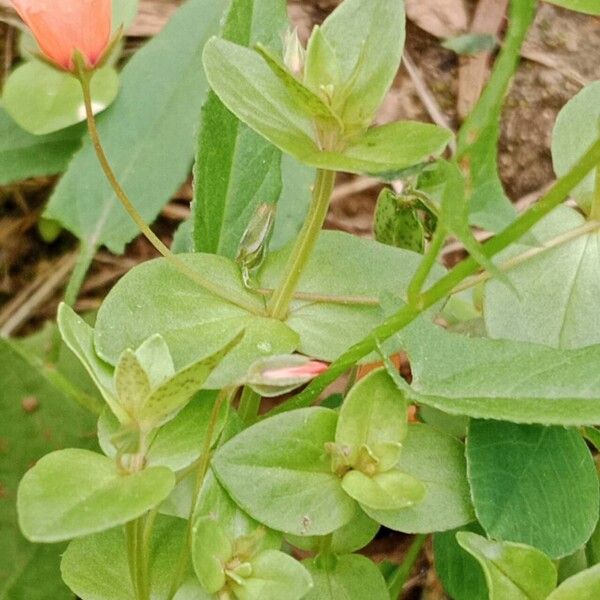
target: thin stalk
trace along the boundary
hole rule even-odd
[[[377,346],[409,324],[425,310],[450,294],[463,280],[477,272],[479,265],[473,258],[467,258],[456,266],[421,295],[418,304],[418,309],[406,305],[338,358],[327,371],[315,379],[303,392],[279,406],[273,413],[309,406],[327,386],[361,359],[377,349]],[[555,184],[539,201],[507,227],[497,236],[491,239],[482,246],[482,252],[489,258],[494,256],[519,239],[535,225],[568,197],[569,193],[600,163],[600,137],[564,177],[559,179]]]
[[[326,217],[335,181],[335,172],[319,169],[317,175],[313,191],[313,196],[308,215],[294,246],[285,268],[283,280],[270,299],[266,309],[271,317],[284,320],[301,276],[314,248]]]
[[[590,218],[596,220],[600,220],[600,164],[596,167],[595,176],[595,186],[591,209],[590,214]]]
[[[141,541],[141,533],[143,526],[143,517],[130,522],[125,525],[126,541],[129,566],[131,579],[134,590],[136,600],[149,600],[149,592],[146,588],[146,584],[143,573],[143,551]]]
[[[400,597],[403,588],[406,583],[427,539],[427,534],[420,534],[415,536],[402,562],[388,579],[388,587],[392,600],[396,600]]]
[[[82,89],[88,129],[98,160],[106,178],[123,207],[139,229],[158,252],[176,269],[190,279],[213,294],[253,313],[262,314],[254,303],[239,296],[234,296],[232,291],[223,289],[194,270],[172,253],[169,249],[150,228],[120,185],[107,157],[100,140],[92,107],[90,84],[92,74],[80,67],[78,77]]]
[[[184,576],[188,567],[191,543],[192,543],[193,519],[196,510],[199,494],[210,464],[212,440],[214,436],[218,422],[219,413],[224,403],[231,401],[236,388],[224,388],[219,392],[212,409],[206,434],[203,445],[202,453],[197,464],[196,476],[191,506],[188,518],[188,525],[186,539],[179,558],[177,568],[167,599],[172,600],[180,586]]]
[[[259,413],[261,400],[261,396],[248,386],[244,386],[241,397],[238,412],[243,422],[248,426],[252,424],[256,419]]]
[[[445,229],[440,226],[436,230],[431,241],[429,248],[421,261],[409,284],[407,294],[409,304],[415,305],[426,281],[443,247],[447,235]]]
[[[80,245],[79,253],[75,267],[71,274],[67,287],[64,294],[63,301],[69,306],[73,307],[76,301],[84,281],[86,275],[92,263],[95,253],[95,249],[84,242]]]

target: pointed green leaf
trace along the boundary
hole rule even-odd
[[[95,351],[93,337],[93,329],[68,306],[62,302],[58,310],[57,322],[63,341],[77,357],[83,365],[112,411],[121,423],[126,423],[129,419],[128,415],[119,405],[116,398],[116,391],[113,379],[113,370],[110,365],[99,358]]]
[[[303,156],[318,151],[313,137],[313,124],[303,107],[288,91],[285,85],[275,74],[257,52],[226,41],[213,38],[206,45],[204,51],[204,65],[209,83],[221,100],[238,118],[278,147],[301,160]]]
[[[146,340],[136,349],[135,354],[137,359],[146,373],[149,379],[152,388],[158,387],[175,374],[175,369],[168,345],[162,336],[157,334],[150,337]]]
[[[68,449],[54,452],[45,456],[24,476],[19,487],[17,502],[20,526],[25,536],[32,541],[53,542],[69,539],[108,529],[131,521],[157,505],[168,495],[175,485],[175,478],[171,471],[163,467],[150,468],[132,475],[118,475],[114,461],[87,450]]]
[[[372,128],[347,145],[342,152],[312,152],[296,157],[307,164],[317,168],[378,176],[385,179],[393,179],[402,171],[429,161],[443,152],[453,136],[450,130],[433,125],[414,121],[400,121]]]
[[[121,407],[129,414],[133,416],[138,414],[151,390],[150,382],[148,376],[137,358],[135,353],[131,350],[125,350],[121,356],[115,370],[114,377],[118,400]]]
[[[546,427],[490,421],[474,421],[470,423],[467,439],[467,465],[472,497],[478,519],[487,534],[497,539],[525,543],[540,549],[553,558],[560,558],[572,553],[589,539],[598,521],[599,502],[598,479],[592,457],[580,434],[576,431],[557,427]],[[560,529],[548,527],[548,523],[560,523]]]
[[[323,535],[334,531],[349,521],[355,513],[356,504],[342,489],[340,479],[331,472],[330,461],[324,445],[333,441],[337,417],[335,412],[320,407],[290,412],[267,419],[247,429],[222,446],[215,455],[212,464],[218,478],[237,504],[257,520],[276,530],[297,535]]]
[[[458,543],[479,561],[484,572],[488,587],[490,600],[545,600],[556,586],[557,576],[556,568],[550,559],[537,549],[526,545],[507,542],[495,542],[473,533],[464,531],[457,533]]]
[[[240,342],[244,333],[237,335],[212,355],[199,361],[180,371],[162,384],[147,397],[138,414],[139,420],[155,423],[159,423],[183,407],[195,393],[199,391],[213,371],[221,362]]]
[[[322,35],[334,51],[339,72],[339,79],[346,95],[342,117],[346,124],[362,126],[369,125],[389,89],[398,70],[404,46],[405,26],[404,3],[386,0],[345,0],[325,21],[321,28]]]

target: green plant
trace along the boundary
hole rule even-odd
[[[387,599],[398,595],[427,534],[434,534],[436,568],[449,593],[458,600],[578,599],[595,597],[600,585],[597,550],[599,494],[597,472],[587,441],[598,445],[600,326],[595,303],[599,288],[600,138],[589,122],[599,120],[600,86],[591,83],[562,110],[555,131],[552,150],[558,181],[534,206],[518,217],[507,204],[495,166],[501,105],[536,7],[534,0],[512,2],[509,32],[487,90],[459,133],[457,154],[447,154],[452,132],[423,122],[371,125],[400,65],[404,40],[404,10],[400,0],[345,0],[312,34],[305,50],[293,31],[280,43],[286,13],[284,0],[232,0],[220,37],[197,39],[211,92],[204,105],[198,142],[194,214],[180,241],[189,252],[165,256],[132,269],[110,292],[91,327],[65,303],[59,309],[58,328],[71,361],[44,384],[98,412],[98,441],[103,454],[88,448],[54,450],[26,472],[19,486],[17,505],[21,530],[30,542],[70,542],[60,564],[63,580],[82,600],[217,599]],[[149,183],[127,180],[127,161],[111,167],[111,148],[102,148],[103,126],[97,129],[90,101],[90,81],[99,76],[74,58],[83,88],[91,137],[108,180],[105,221],[72,225],[67,191],[79,180],[69,171],[50,204],[49,213],[78,234],[84,245],[81,278],[92,250],[102,243],[117,249],[126,241],[129,224],[110,207],[115,195],[152,237],[124,189],[141,193]],[[377,207],[376,242],[322,230],[337,172],[359,173],[407,184],[400,198],[386,188]],[[383,526],[418,536],[406,563],[387,573],[359,553]],[[350,386],[341,401],[315,405],[326,385],[357,365],[377,361],[384,364]],[[470,337],[435,326],[432,320],[453,303],[462,306],[467,326],[483,320],[486,336]],[[287,243],[272,251],[272,235],[283,235],[273,204],[284,210],[292,201],[307,205]],[[460,239],[470,256],[447,272],[437,260],[449,235]],[[206,3],[190,0],[176,21],[184,32]],[[409,385],[388,357],[406,351],[414,378]],[[132,82],[112,109],[117,120],[139,93]],[[487,224],[497,234],[483,246],[474,238],[470,223]],[[314,174],[312,194],[289,190],[290,172],[296,182]],[[88,143],[73,160],[80,170],[91,171],[92,148]],[[261,397],[289,395],[267,414],[261,412]],[[9,345],[3,350],[21,370],[26,359]],[[483,311],[473,302],[472,288],[484,289]],[[419,406],[419,422],[407,422],[408,404]],[[291,556],[293,547],[312,553],[302,563]],[[580,212],[561,205],[570,194],[579,202]],[[130,63],[131,82],[145,70]],[[73,379],[78,367],[86,391]],[[162,39],[177,38],[175,26]],[[160,128],[160,111],[151,122]]]

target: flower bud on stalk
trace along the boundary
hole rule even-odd
[[[77,74],[78,67],[75,60],[76,53],[81,56],[86,70],[92,70],[100,66],[111,47],[112,0],[11,0],[13,6],[29,28],[39,44],[43,57],[59,69]]]

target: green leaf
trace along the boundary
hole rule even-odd
[[[521,48],[527,33],[536,13],[534,0],[521,0],[510,3],[509,28],[491,78],[477,104],[464,123],[458,135],[457,161],[467,167],[468,188],[473,190],[470,200],[470,219],[471,223],[493,231],[499,231],[512,221],[516,215],[515,210],[505,194],[499,177],[497,163],[500,132],[500,119],[504,102],[519,61]]]
[[[2,386],[0,397],[0,513],[0,598],[8,600],[69,600],[71,596],[61,580],[59,572],[60,554],[65,550],[63,545],[35,545],[28,542],[21,534],[17,523],[16,499],[18,482],[28,468],[48,452],[72,445],[93,447],[94,417],[73,402],[71,398],[58,389],[33,366],[26,355],[4,339],[0,339],[0,379]]]
[[[420,260],[419,254],[339,232],[325,231],[320,236],[315,249],[305,269],[298,288],[300,292],[349,298],[377,300],[387,295],[405,298],[408,285]],[[362,339],[383,321],[384,316],[380,306],[340,301],[336,303],[318,302],[311,300],[293,300],[286,324],[300,336],[299,351],[306,355],[331,362],[349,347]],[[259,285],[270,290],[278,284],[290,253],[289,247],[268,256],[259,275]],[[437,279],[444,271],[441,267],[435,266],[430,281]],[[373,355],[364,359],[373,362]]]
[[[384,368],[374,371],[354,385],[346,397],[340,411],[335,437],[335,441],[339,448],[347,447],[348,451],[344,453],[350,466],[355,467],[362,447],[366,445],[376,462],[377,472],[384,472],[394,468],[400,455],[401,444],[407,433],[407,407],[404,396],[391,379]]]
[[[397,172],[428,162],[434,157],[441,154],[453,137],[452,131],[434,125],[413,121],[400,121],[369,129],[366,133],[350,143],[341,152],[317,152],[295,157],[311,166],[323,169],[378,176],[386,179],[393,178]]]
[[[208,357],[202,359],[179,371],[155,389],[145,398],[136,417],[141,421],[154,424],[161,423],[179,410],[188,403],[194,393],[200,390],[210,375],[221,362],[232,350],[236,348],[242,338],[243,332],[229,341],[216,352]]]
[[[376,474],[371,477],[357,470],[351,470],[342,478],[342,486],[345,492],[368,510],[398,510],[410,507],[422,501],[425,494],[424,486],[420,481],[411,476],[396,470],[391,470]]]
[[[135,355],[148,377],[152,388],[156,388],[175,375],[175,369],[167,342],[158,334],[152,336],[143,342],[135,351]]]
[[[495,35],[485,34],[480,34],[468,33],[444,40],[441,45],[445,48],[453,51],[458,54],[472,55],[484,52],[491,52],[495,48],[497,41]]]
[[[223,40],[213,39],[207,43],[204,53],[204,62],[209,82],[223,103],[241,120],[282,150],[307,165],[319,168],[357,173],[382,174],[398,171],[428,161],[432,155],[441,154],[452,137],[451,131],[433,125],[415,122],[400,122],[373,128],[348,144],[342,152],[321,152],[313,136],[314,125],[299,101],[289,93],[285,85],[272,71],[257,53]]]
[[[119,475],[113,461],[103,456],[86,450],[70,449],[53,452],[43,457],[23,478],[19,487],[17,502],[20,526],[25,536],[32,541],[45,542],[55,542],[98,532],[133,520],[157,505],[168,495],[175,485],[175,478],[171,471],[163,467],[155,467],[130,475]]]
[[[195,169],[195,202],[193,212],[195,249],[199,252],[211,252],[234,258],[242,235],[251,217],[259,203],[273,203],[277,201],[281,190],[280,152],[231,114],[214,93],[210,92],[203,108]],[[231,5],[223,32],[223,38],[248,47],[259,41],[277,47],[281,44],[277,36],[286,24],[285,3],[281,0],[237,0]]]
[[[233,547],[231,542],[216,519],[210,516],[206,516],[195,520],[192,532],[192,561],[195,572],[203,588],[210,593],[215,593],[225,586],[226,582],[225,565],[233,556]]]
[[[296,535],[323,535],[334,531],[351,520],[356,510],[356,503],[343,492],[340,479],[331,472],[329,457],[325,454],[325,444],[333,440],[337,418],[336,412],[321,408],[309,408],[280,415],[267,419],[247,429],[220,448],[213,458],[213,468],[220,481],[238,505],[257,520],[274,529]]]
[[[253,538],[255,550],[273,549],[278,550],[281,546],[281,535],[265,527],[253,519],[236,504],[222,486],[210,470],[203,485],[199,496],[194,518],[201,518],[211,516],[217,520],[230,540],[236,541],[240,538]]]
[[[95,342],[99,354],[108,361],[116,361],[124,349],[137,347],[150,336],[158,333],[164,337],[178,370],[212,355],[223,347],[223,339],[231,339],[244,329],[245,333],[241,342],[224,360],[207,381],[206,388],[218,388],[237,383],[254,361],[263,356],[293,352],[298,346],[298,335],[280,321],[260,317],[214,296],[184,276],[174,271],[163,259],[145,263],[132,270],[114,287],[98,313],[95,332]],[[257,312],[264,308],[262,298],[252,295],[243,285],[238,267],[231,261],[215,255],[198,254],[194,255],[180,255],[188,264],[198,269],[208,278],[255,304]],[[132,309],[144,315],[145,319],[130,319]]]
[[[472,521],[474,517],[469,494],[463,444],[456,439],[425,425],[418,424],[409,426],[402,453],[397,468],[402,472],[412,476],[425,486],[425,495],[423,500],[411,507],[398,510],[373,510],[365,506],[363,507],[369,516],[388,528],[409,533],[427,533],[455,528]]]
[[[257,52],[224,40],[213,38],[206,44],[203,57],[206,74],[210,85],[226,107],[242,121],[276,146],[301,160],[304,155],[316,153],[317,147],[313,137],[313,123],[300,102],[288,92],[287,88]]]
[[[577,574],[567,579],[555,590],[547,597],[547,600],[595,600],[600,594],[600,565],[596,565]]]
[[[597,0],[548,0],[556,5],[561,6],[567,9],[593,15],[600,15],[600,5],[598,5]]]
[[[600,293],[600,233],[593,232],[541,253],[509,271],[508,276],[517,293],[492,281],[485,288],[484,313],[486,328],[490,337],[538,343],[558,348],[578,348],[600,343],[600,315],[595,303]],[[585,218],[571,208],[560,206],[530,231],[542,246],[547,241],[583,225]],[[500,256],[499,260],[506,260],[531,248],[519,243]]]
[[[55,174],[65,170],[72,156],[79,147],[81,142],[82,131],[81,127],[72,127],[56,133],[44,136],[34,136],[21,129],[8,115],[4,109],[0,108],[0,185],[4,185],[27,178]]]
[[[331,534],[331,551],[336,554],[345,554],[357,551],[365,547],[369,542],[373,540],[379,529],[379,524],[368,516],[362,510],[358,510],[353,518],[346,524]],[[292,545],[303,550],[319,553],[322,538],[317,536],[296,536],[287,534],[285,538]]]
[[[552,135],[552,156],[554,169],[558,177],[565,175],[575,164],[600,135],[600,80],[588,85],[572,98],[559,112]],[[589,173],[586,177],[571,193],[582,208],[589,212],[595,188],[597,175],[596,170]]]
[[[203,391],[195,395],[193,399],[172,419],[160,428],[150,442],[146,457],[148,466],[164,466],[174,471],[179,471],[187,467],[200,457],[202,449],[202,441],[206,434],[212,409],[216,396],[215,392]],[[104,411],[98,422],[98,435],[101,447],[105,454],[111,458],[116,456],[116,450],[111,441],[111,437],[119,432],[119,424],[115,417],[108,411]],[[213,443],[218,438],[225,422],[228,407],[223,406],[213,436]]]
[[[83,600],[137,600],[131,580],[127,555],[127,547],[123,528],[116,528],[104,532],[72,541],[63,557],[61,571],[65,581],[77,596]],[[186,533],[186,524],[184,520],[159,516],[156,522],[151,541],[149,552],[150,570],[150,587],[152,600],[168,600],[174,574],[179,566],[179,559]]]
[[[435,533],[433,537],[433,548],[435,560],[435,570],[447,593],[454,600],[489,600],[487,585],[484,575],[475,558],[461,547],[456,540],[457,529],[450,531]],[[467,526],[466,530],[475,533],[484,533],[478,525]]]
[[[213,353],[221,346],[223,338],[230,338],[245,328],[245,338],[208,380],[207,387],[217,388],[238,383],[253,362],[262,357],[298,351],[328,362],[366,335],[383,320],[382,311],[376,303],[387,292],[404,298],[408,284],[420,259],[418,254],[384,245],[339,232],[323,232],[299,285],[300,292],[340,296],[341,302],[316,302],[311,299],[294,301],[286,323],[261,317],[219,299],[175,271],[163,260],[147,262],[133,269],[113,288],[100,309],[96,323],[95,342],[98,353],[104,360],[115,364],[124,349],[137,347],[151,335],[159,333],[165,338],[177,369]],[[263,297],[251,294],[243,285],[238,267],[226,258],[212,255],[197,254],[179,256],[208,278],[255,305],[257,313],[264,309]],[[272,289],[278,284],[291,249],[287,247],[268,257],[259,275],[259,286]],[[443,273],[442,267],[436,267],[430,281]],[[144,315],[145,319],[131,319],[132,310]]]
[[[121,408],[116,398],[116,391],[113,379],[113,368],[98,357],[94,348],[93,335],[93,329],[66,304],[61,303],[58,310],[58,326],[63,340],[68,347],[77,357],[84,367],[112,411],[122,424],[129,420],[128,414]]]
[[[495,542],[473,533],[463,531],[456,534],[458,543],[479,561],[484,572],[488,587],[490,600],[545,600],[555,587],[557,579],[556,568],[550,559],[540,551],[535,548],[521,544]]]
[[[71,74],[58,70],[38,60],[25,63],[14,70],[5,82],[2,98],[2,105],[12,118],[25,130],[36,135],[43,135],[55,132],[85,120],[86,116],[80,83]],[[114,101],[118,91],[119,78],[113,67],[106,66],[96,72],[91,82],[92,104],[95,114],[104,110]]]
[[[335,55],[337,71],[339,79],[334,94],[334,106],[337,100],[336,96],[341,93],[343,100],[341,115],[343,122],[351,128],[369,125],[388,91],[399,68],[405,40],[405,24],[404,3],[385,0],[345,0],[325,21],[319,30]]]
[[[334,568],[328,569],[321,565],[317,559],[310,559],[303,562],[312,577],[314,586],[304,600],[366,600],[389,600],[389,594],[382,574],[372,561],[363,556],[350,554],[337,557]]]
[[[138,415],[143,406],[144,401],[151,391],[151,386],[148,376],[133,351],[128,349],[123,352],[115,369],[114,378],[119,404],[129,415]]]
[[[277,206],[277,210],[274,228],[269,246],[272,251],[279,249],[287,243],[295,239],[301,228],[306,216],[311,196],[311,190],[315,177],[314,169],[301,164],[289,155],[282,155],[281,168],[283,187]]]
[[[283,597],[287,600],[298,600],[305,598],[312,586],[311,577],[305,568],[297,561],[290,556],[275,550],[267,550],[260,553],[250,561],[251,571],[251,576],[245,579],[240,585],[232,581],[231,586],[236,598],[240,600],[279,600]]]
[[[589,539],[598,521],[599,500],[598,481],[592,456],[578,432],[557,427],[527,426],[495,421],[471,421],[467,441],[467,463],[472,496],[478,520],[489,535],[495,538],[528,544],[540,549],[553,558],[559,558],[572,553]],[[560,530],[548,527],[548,523],[560,523]]]
[[[451,333],[421,321],[402,333],[401,338],[410,358],[413,376],[410,388],[403,380],[398,382],[405,391],[409,400],[429,405],[452,415],[466,415],[471,417],[512,421],[518,423],[538,423],[546,425],[582,425],[600,423],[600,382],[595,366],[600,358],[600,345],[574,350],[559,350],[527,343],[468,337]]]
[[[206,86],[201,61],[201,52],[207,38],[217,30],[226,0],[191,0],[177,12],[167,26],[128,62],[121,75],[121,92],[110,110],[98,120],[99,134],[118,179],[146,220],[151,222],[186,177],[193,154],[194,129],[206,91]],[[112,252],[121,253],[125,244],[138,234],[138,229],[116,200],[100,169],[91,143],[87,140],[82,150],[78,152],[53,194],[45,214],[55,219],[91,247],[106,245]]]

